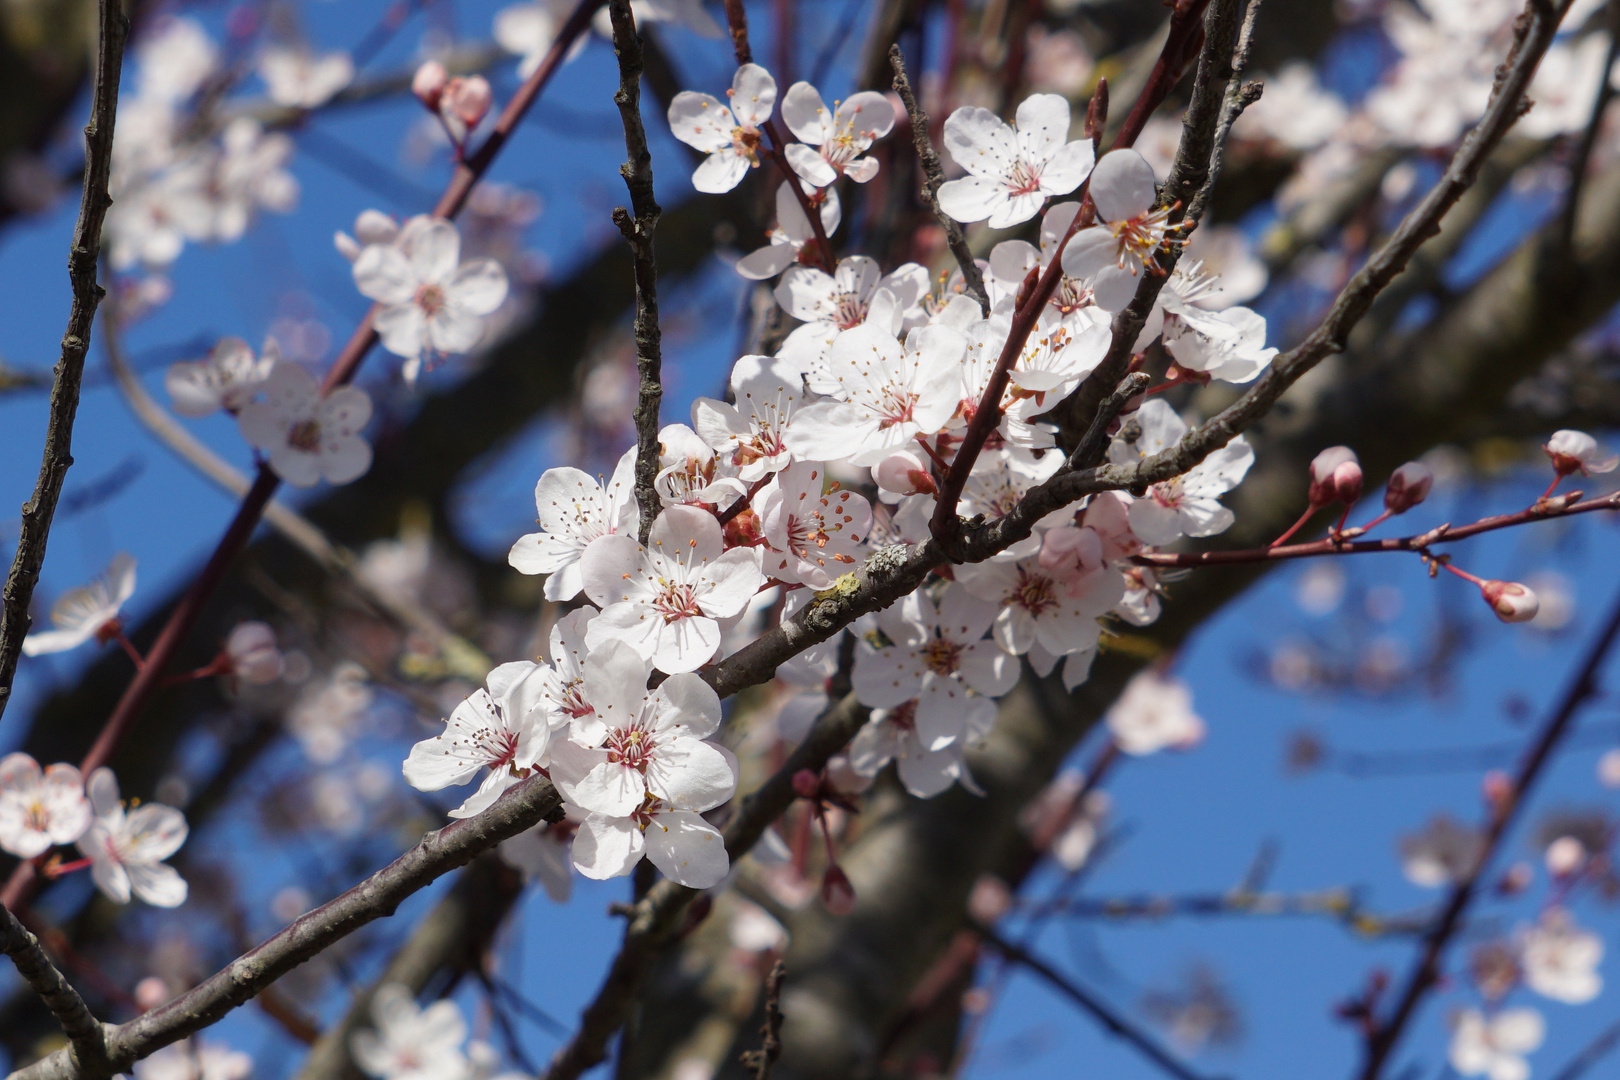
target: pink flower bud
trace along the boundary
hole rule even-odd
[[[429,110],[437,111],[449,81],[449,75],[443,64],[437,61],[428,61],[420,66],[413,77],[412,92]]]
[[[1400,514],[1423,502],[1431,491],[1434,481],[1433,473],[1429,468],[1417,462],[1408,462],[1395,471],[1388,481],[1385,497],[1385,509],[1393,514]]]
[[[1499,810],[1506,807],[1513,800],[1514,784],[1512,778],[1506,773],[1500,770],[1489,770],[1482,779],[1482,792],[1487,804],[1493,808]]]
[[[1578,873],[1584,866],[1587,858],[1585,849],[1579,840],[1569,836],[1563,836],[1553,841],[1547,848],[1545,854],[1545,864],[1549,873],[1558,878],[1570,877]]]
[[[800,769],[791,778],[793,790],[800,798],[815,800],[820,794],[821,782],[819,774],[809,769]]]
[[[1491,580],[1481,586],[1482,594],[1500,620],[1511,623],[1526,622],[1534,618],[1539,610],[1539,602],[1535,592],[1520,583]]]
[[[1310,466],[1309,502],[1314,507],[1322,507],[1337,502],[1353,503],[1360,497],[1362,486],[1362,474],[1356,453],[1347,446],[1329,447],[1317,455]]]
[[[935,483],[921,454],[907,449],[895,452],[883,460],[873,470],[873,479],[881,489],[899,495],[932,494],[936,489]]]
[[[1544,448],[1557,474],[1561,477],[1580,472],[1587,474],[1612,472],[1620,463],[1620,456],[1606,453],[1592,436],[1580,431],[1566,429],[1555,432]]]
[[[157,976],[148,976],[137,983],[134,989],[134,997],[137,1005],[144,1011],[149,1011],[168,1001],[172,995],[164,980]]]
[[[444,91],[439,111],[453,115],[469,131],[476,127],[488,112],[492,104],[493,97],[490,85],[484,77],[476,76],[452,78]]]
[[[837,864],[831,864],[825,871],[821,892],[822,902],[830,913],[840,916],[852,914],[856,903],[856,894],[850,879]]]
[[[277,646],[273,629],[263,622],[250,621],[238,624],[231,632],[225,643],[225,654],[231,666],[231,673],[245,683],[258,685],[272,682],[282,674],[283,658]]]

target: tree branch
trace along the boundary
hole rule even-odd
[[[12,911],[0,906],[0,949],[11,958],[18,972],[57,1020],[70,1042],[70,1050],[61,1052],[80,1068],[110,1072],[107,1059],[106,1033],[78,993],[46,955],[37,938],[23,926]]]
[[[912,130],[914,144],[923,172],[924,180],[920,192],[923,201],[945,231],[948,245],[962,273],[967,294],[979,304],[983,315],[989,317],[990,308],[982,274],[968,245],[961,225],[942,210],[938,202],[937,193],[944,180],[940,159],[929,135],[929,119],[917,102],[906,71],[903,50],[897,43],[890,48],[889,57],[894,73],[893,86],[906,108]]]
[[[637,443],[634,486],[639,508],[639,541],[645,545],[662,504],[654,483],[660,466],[659,413],[661,398],[661,334],[659,324],[654,234],[661,211],[655,199],[650,154],[640,111],[640,81],[644,67],[642,48],[628,0],[609,0],[608,7],[612,22],[614,50],[619,63],[620,85],[614,97],[623,123],[628,160],[619,168],[630,194],[634,216],[622,207],[615,207],[612,218],[631,248],[634,265],[636,311],[634,321],[637,367],[640,379],[639,398],[634,414]]]
[[[96,1069],[76,1062],[67,1050],[57,1052],[12,1074],[12,1080],[101,1080],[160,1049],[209,1026],[295,968],[374,920],[391,915],[405,899],[498,843],[532,827],[561,808],[560,797],[548,778],[536,774],[509,789],[489,809],[427,834],[420,843],[378,872],[333,900],[309,912],[190,991],[136,1019],[108,1030],[106,1065]]]
[[[128,24],[118,0],[100,0],[98,47],[89,122],[85,129],[86,159],[79,212],[68,263],[72,302],[51,392],[46,436],[40,469],[32,498],[21,508],[21,524],[15,555],[0,598],[0,716],[8,704],[22,645],[31,623],[29,609],[46,553],[49,532],[67,472],[72,463],[72,435],[84,365],[93,328],[95,312],[105,291],[96,282],[102,225],[111,201],[108,191],[120,75]]]

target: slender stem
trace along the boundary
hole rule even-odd
[[[1599,82],[1588,121],[1582,133],[1569,167],[1569,179],[1555,241],[1554,265],[1567,263],[1573,247],[1582,194],[1584,190],[1586,175],[1600,132],[1605,113],[1616,92],[1610,78],[1603,78]],[[1610,39],[1603,70],[1609,73],[1620,60],[1620,2],[1610,0],[1605,6]]]
[[[662,504],[655,485],[660,463],[659,412],[662,395],[661,372],[661,341],[657,289],[658,272],[653,238],[661,211],[655,199],[650,154],[640,110],[640,81],[644,67],[642,48],[628,0],[609,0],[608,8],[612,22],[614,47],[619,66],[620,84],[615,97],[624,130],[628,160],[619,168],[630,194],[633,212],[617,206],[612,218],[631,248],[634,269],[635,295],[634,335],[640,386],[634,421],[637,437],[634,488],[639,507],[639,540],[645,545]]]
[[[1444,953],[1462,925],[1464,915],[1482,885],[1493,858],[1527,802],[1529,794],[1562,739],[1569,732],[1582,705],[1599,693],[1598,674],[1620,632],[1620,599],[1617,599],[1603,626],[1519,766],[1508,795],[1493,804],[1483,835],[1481,851],[1473,870],[1453,887],[1444,908],[1425,937],[1421,954],[1408,975],[1386,1021],[1375,1020],[1367,1042],[1360,1080],[1377,1080],[1426,994],[1439,982]]]
[[[1540,521],[1558,519],[1591,512],[1620,510],[1620,492],[1587,501],[1549,507],[1544,504],[1514,513],[1489,517],[1455,528],[1446,524],[1421,534],[1380,540],[1341,541],[1330,538],[1308,543],[1252,549],[1182,553],[1155,553],[1138,555],[1132,560],[1140,565],[1163,567],[1194,567],[1249,564],[1302,558],[1387,552],[1424,552],[1434,544],[1455,542],[1485,533]]]
[[[1268,546],[1268,550],[1280,547],[1300,530],[1316,513],[1321,507],[1314,505],[1310,505],[1304,510],[1299,518]]]
[[[73,299],[50,394],[49,415],[39,474],[30,500],[23,505],[16,551],[0,597],[0,716],[9,702],[23,640],[32,624],[29,609],[46,554],[49,534],[68,468],[72,465],[72,437],[84,367],[97,307],[105,292],[96,280],[103,220],[111,202],[108,190],[121,68],[128,23],[117,0],[100,0],[98,44],[89,122],[85,129],[86,158],[79,211],[67,264]]]
[[[990,307],[982,274],[968,245],[961,225],[943,211],[939,204],[937,194],[944,180],[940,159],[929,134],[928,118],[917,102],[906,71],[903,49],[897,44],[891,47],[889,55],[894,72],[893,86],[906,108],[912,130],[914,145],[925,177],[920,194],[925,204],[945,231],[947,242],[962,274],[967,294],[978,303],[984,316],[989,317]]]
[[[114,634],[114,638],[134,664],[137,670],[145,666],[145,659],[123,631],[121,629]]]

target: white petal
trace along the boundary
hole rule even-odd
[[[646,855],[664,875],[679,884],[696,889],[707,889],[719,884],[729,871],[729,860],[721,834],[696,814],[688,811],[675,810],[658,813],[646,830]]]

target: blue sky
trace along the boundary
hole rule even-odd
[[[1459,562],[1480,575],[1521,578],[1552,566],[1578,585],[1574,623],[1558,636],[1497,624],[1459,580],[1428,581],[1415,559],[1367,559],[1351,568],[1357,586],[1398,588],[1406,614],[1379,631],[1420,647],[1441,603],[1462,611],[1474,634],[1447,693],[1374,698],[1284,694],[1253,677],[1250,656],[1328,626],[1295,603],[1302,566],[1277,572],[1201,630],[1178,662],[1210,731],[1196,751],[1128,762],[1108,783],[1123,838],[1088,878],[1087,895],[1222,891],[1239,880],[1263,842],[1280,852],[1271,887],[1287,891],[1356,884],[1376,911],[1405,911],[1435,899],[1400,877],[1393,839],[1443,809],[1469,821],[1480,817],[1478,774],[1463,772],[1371,779],[1324,772],[1288,779],[1280,768],[1287,736],[1308,727],[1336,747],[1365,751],[1473,746],[1529,737],[1506,704],[1522,698],[1537,717],[1559,690],[1593,622],[1620,591],[1612,522],[1588,518],[1567,529],[1550,525],[1470,542]],[[1243,1011],[1247,1035],[1237,1047],[1196,1059],[1203,1073],[1266,1080],[1349,1073],[1357,1051],[1350,1031],[1331,1017],[1332,1004],[1357,991],[1374,967],[1403,973],[1414,952],[1409,942],[1366,942],[1323,920],[1226,918],[1134,924],[1054,923],[1039,942],[1042,953],[1125,1010],[1201,961],[1218,969]],[[266,217],[236,246],[188,249],[174,268],[175,301],[127,335],[151,390],[162,400],[161,369],[176,345],[235,333],[256,344],[282,311],[309,310],[341,341],[366,308],[329,238],[369,205],[404,214],[426,207],[386,201],[306,152],[293,165],[304,192],[296,215]],[[83,581],[123,549],[140,559],[137,617],[181,585],[215,542],[235,503],[171,459],[128,415],[93,347],[66,492],[69,499],[118,474],[136,474],[114,497],[57,522],[41,588],[46,598]],[[611,233],[605,210],[624,197],[615,168],[623,152],[609,96],[614,82],[611,52],[598,41],[561,74],[492,176],[540,191],[547,204],[530,237],[559,274]],[[604,910],[625,894],[625,883],[581,884],[567,907],[529,896],[502,952],[531,1001],[569,1023],[599,980],[621,928]],[[1028,977],[1013,978],[968,1075],[1020,1078],[1064,1074],[1126,1080],[1158,1074]],[[68,205],[0,233],[0,355],[8,364],[43,371],[54,359],[69,305],[64,263],[75,207]],[[672,392],[665,420],[683,419],[690,397],[718,390],[728,361],[741,285],[718,264],[679,295],[688,327],[671,341]],[[530,521],[529,489],[555,451],[543,422],[469,484],[457,503],[463,527],[486,550],[501,551]],[[32,488],[46,411],[43,395],[0,397],[0,548],[9,556],[20,506]],[[322,116],[315,129],[396,169],[412,184],[436,191],[448,173],[442,164],[415,171],[396,165],[401,134],[420,113],[408,102]],[[292,857],[259,859],[267,841],[255,822],[227,819],[195,841],[213,853],[252,849],[256,866],[243,881],[266,930],[274,928],[263,904],[301,869]],[[1439,499],[1408,516],[1408,527],[1527,504],[1544,481],[1518,473],[1482,492]],[[1604,999],[1581,1009],[1538,1002],[1549,1019],[1548,1045],[1535,1059],[1539,1076],[1569,1057],[1614,1015]],[[89,653],[26,662],[16,702],[0,723],[0,750],[22,740],[30,707],[57,680],[71,680]],[[1614,804],[1594,778],[1595,748],[1563,754],[1538,795],[1537,806]],[[300,8],[314,38],[329,47],[358,41],[383,11],[384,0],[345,0]],[[258,1059],[262,1076],[279,1075],[291,1061],[285,1037],[252,1009],[239,1011],[219,1030]],[[677,38],[688,85],[716,93],[730,83],[724,44]],[[1406,1047],[1432,1076],[1443,1057],[1445,1008],[1465,998],[1453,990],[1428,1009]],[[661,199],[670,204],[689,195],[686,172],[664,134],[653,145]],[[192,428],[239,466],[251,460],[230,422],[217,416]],[[495,3],[463,3],[452,18],[463,35],[484,37]],[[416,19],[372,66],[387,71],[408,62],[423,23]],[[801,61],[817,52],[832,20],[803,19]],[[544,1061],[556,1043],[541,1027],[521,1023],[531,1057]],[[1578,914],[1612,940],[1616,914],[1586,902]],[[1489,906],[1511,923],[1534,915],[1530,900]],[[394,934],[435,899],[433,889],[401,909]],[[261,763],[261,780],[297,766],[292,751]],[[375,385],[394,362],[376,353],[361,380]],[[1614,719],[1613,696],[1588,709],[1586,722]],[[764,8],[755,15],[757,49],[770,56]],[[515,85],[510,67],[496,81],[500,101]],[[1477,261],[1501,253],[1488,242],[1470,250]],[[1507,857],[1534,858],[1518,839]],[[374,748],[397,756],[398,738]]]

